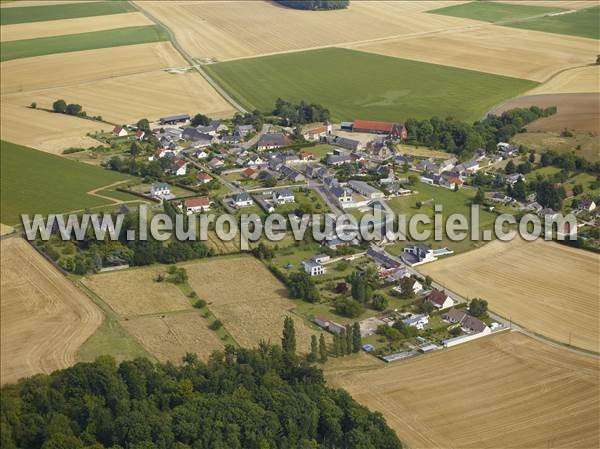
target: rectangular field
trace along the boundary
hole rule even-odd
[[[66,19],[116,14],[135,11],[134,7],[126,1],[98,1],[100,2],[71,3],[52,5],[41,5],[3,8],[0,23],[1,25]]]
[[[0,147],[2,190],[1,197],[0,222],[10,225],[20,223],[20,213],[36,214],[62,213],[84,208],[112,204],[107,199],[93,196],[87,193],[96,188],[127,179],[127,176],[114,172],[70,160],[7,142],[1,140]]]
[[[376,365],[364,355],[337,366],[337,359],[326,364],[326,377],[331,384],[345,389],[359,402],[372,410],[381,412],[402,441],[413,449],[462,449],[501,448],[506,449],[587,448],[598,447],[600,440],[598,423],[600,406],[598,392],[600,375],[597,360],[544,344],[517,333],[504,333],[408,360]]]
[[[459,119],[472,120],[479,118],[493,105],[534,87],[536,83],[531,81],[388,57],[344,49],[334,48],[240,60],[204,66],[228,92],[249,109],[272,110],[278,97],[293,101],[303,100],[319,103],[331,110],[334,119],[351,120],[358,118],[395,121],[410,118],[427,118],[435,115],[441,117],[453,116]]]
[[[50,54],[71,52],[128,45],[162,41],[168,40],[168,33],[154,24],[149,26],[137,26],[81,33],[37,38],[6,42],[0,42],[1,61],[45,55]]]
[[[531,20],[511,23],[507,26],[551,33],[555,33],[563,35],[570,35],[579,36],[592,39],[600,39],[600,6],[594,6],[571,13],[541,17]]]
[[[123,327],[141,343],[148,352],[161,362],[169,361],[179,365],[186,353],[196,353],[200,359],[206,361],[213,351],[223,349],[224,345],[215,332],[207,328],[207,322],[196,310],[159,315],[148,315],[136,317],[122,322]]]
[[[94,332],[102,322],[103,314],[91,301],[27,243],[20,238],[9,238],[0,242],[1,266],[1,323],[0,354],[1,360],[0,383],[14,382],[21,378],[40,373],[49,373],[57,369],[65,368],[75,363],[77,350]]]
[[[25,23],[10,25],[3,25],[0,29],[1,41],[3,42],[69,34],[73,34],[134,26],[142,26],[154,24],[145,16],[138,12],[131,12],[129,13],[70,19],[42,22]]]
[[[551,78],[550,80],[537,87],[528,93],[533,94],[558,93],[600,93],[600,66],[597,65],[593,66],[588,66],[584,67],[580,67],[564,71]]]
[[[510,4],[500,2],[478,1],[472,1],[472,2],[435,9],[428,11],[430,13],[490,22],[503,22],[528,18],[550,13],[563,11],[563,9],[556,7]]]
[[[516,239],[509,243],[494,241],[477,250],[422,266],[418,271],[432,276],[435,281],[468,298],[479,297],[487,300],[491,310],[530,330],[560,342],[596,352],[600,351],[599,345],[600,337],[598,322],[600,314],[598,274],[600,269],[599,256],[593,253],[542,240],[527,243]]]
[[[262,263],[250,256],[230,256],[183,264],[187,271],[190,284],[199,296],[208,302],[208,307],[223,324],[236,341],[243,347],[255,347],[262,341],[279,345],[285,316],[292,316],[289,311],[295,307],[295,302],[287,298],[287,289],[268,270]],[[298,352],[308,352],[310,345],[310,336],[318,333],[308,327],[301,319],[294,317]]]
[[[429,1],[352,1],[347,9],[314,13],[280,6],[274,2],[258,1],[196,2],[182,1],[154,2],[140,1],[136,4],[156,17],[174,32],[178,41],[190,56],[200,59],[221,61],[231,59],[307,49],[399,36],[477,25],[473,20],[423,13],[425,10],[458,3],[451,1],[440,1],[433,4]]]
[[[82,280],[83,284],[92,290],[120,316],[125,317],[135,315],[150,314],[191,309],[192,305],[174,284],[167,282],[156,282],[156,277],[160,274],[164,274],[167,269],[163,265],[155,268],[130,269],[122,271],[110,272],[87,277]]]
[[[541,33],[517,29],[510,29],[500,26],[487,24],[482,26],[453,30],[447,32],[426,34],[350,45],[348,48],[390,56],[467,69],[543,82],[556,73],[567,68],[588,65],[593,62],[598,51],[597,43],[592,40],[579,37]]]

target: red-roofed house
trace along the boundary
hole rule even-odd
[[[185,200],[183,205],[185,210],[188,215],[195,213],[204,212],[210,210],[210,201],[208,197],[204,196],[205,197],[199,197],[187,199]]]
[[[314,160],[314,154],[310,152],[300,152],[299,151],[298,156],[301,161],[305,161]]]
[[[402,124],[397,123],[378,121],[371,121],[358,119],[354,121],[352,128],[353,132],[361,132],[379,134],[385,134],[398,139],[405,139],[407,136],[407,130]]]
[[[258,171],[252,168],[249,167],[242,171],[242,176],[243,176],[248,179],[256,179],[258,176]]]
[[[427,295],[426,300],[432,303],[436,309],[445,309],[454,305],[454,302],[449,295],[448,295],[443,291],[438,290],[434,288],[431,292]]]
[[[186,174],[187,172],[187,164],[184,160],[178,159],[174,161],[171,169],[173,173],[177,176],[182,176]]]
[[[145,132],[142,130],[137,130],[135,136],[136,140],[142,141],[145,135]]]
[[[203,172],[199,174],[198,174],[197,178],[200,183],[202,184],[206,184],[212,181],[213,178],[208,174]]]
[[[123,137],[128,135],[127,130],[123,127],[119,126],[115,126],[112,132],[113,136],[119,137]]]

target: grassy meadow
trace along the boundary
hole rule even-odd
[[[18,7],[7,8],[3,9],[0,18],[0,24],[3,25],[45,21],[97,16],[131,12],[136,10],[129,2],[123,1],[104,1],[102,2],[88,2],[65,4]]]
[[[545,17],[541,17],[531,20],[520,22],[510,23],[509,26],[519,28],[553,33],[570,35],[595,39],[600,39],[600,6],[593,7],[582,9],[572,13],[561,15]]]
[[[125,175],[77,162],[22,146],[3,141],[0,142],[0,166],[2,183],[0,193],[0,222],[10,225],[20,223],[20,214],[25,213],[31,214],[40,213],[45,215],[51,213],[62,213],[74,210],[110,204],[108,200],[85,193],[99,187],[127,179]]]
[[[525,80],[420,62],[337,48],[308,51],[227,62],[205,66],[206,70],[234,97],[246,108],[271,111],[278,97],[291,101],[305,100],[322,104],[330,110],[335,120],[352,120],[356,118],[379,120],[402,120],[410,117],[423,119],[433,116],[446,117],[450,116],[469,121],[478,119],[493,105],[533,88],[537,83]]]
[[[0,61],[52,54],[128,45],[156,42],[168,40],[168,35],[163,29],[157,26],[142,26],[121,28],[92,32],[55,36],[4,42],[0,43]]]
[[[445,7],[428,11],[430,13],[490,22],[501,22],[524,19],[531,17],[550,13],[563,11],[563,8],[526,5],[508,4],[494,2],[474,1],[473,2]]]

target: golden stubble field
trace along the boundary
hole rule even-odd
[[[166,273],[166,266],[137,268],[88,276],[82,279],[82,283],[91,290],[115,312],[121,325],[152,355],[162,362],[170,361],[174,363],[180,363],[183,356],[188,352],[196,353],[203,360],[207,360],[212,351],[223,349],[224,345],[215,332],[208,328],[209,322],[201,316],[199,311],[193,308],[191,303],[175,285],[167,282],[156,282],[156,275]]]
[[[491,310],[532,331],[563,343],[571,341],[572,345],[596,352],[600,351],[600,336],[599,327],[600,313],[598,276],[600,268],[600,257],[596,254],[539,239],[529,243],[516,239],[509,243],[494,241],[478,249],[463,254],[422,266],[419,271],[424,274],[432,276],[434,280],[457,293],[469,298],[480,297],[487,300]]]
[[[326,377],[333,386],[344,388],[359,402],[372,410],[381,412],[400,438],[412,449],[482,449],[503,449],[590,448],[599,446],[600,371],[597,357],[579,355],[540,342],[515,332],[506,332],[455,347],[387,365],[364,354],[338,367],[337,360],[330,361],[325,367]]]
[[[528,94],[543,94],[566,93],[600,93],[600,65],[589,65],[588,66],[575,68],[563,71],[550,79],[550,80],[528,92]]]
[[[40,373],[49,373],[55,370],[67,367],[75,363],[77,350],[94,332],[100,326],[104,317],[100,309],[26,242],[19,238],[9,238],[0,242],[1,264],[0,302],[1,306],[0,318],[1,326],[0,357],[2,361],[0,375],[1,383],[14,382],[21,378]]]
[[[201,298],[207,301],[210,309],[217,318],[221,320],[228,331],[242,347],[255,347],[262,341],[280,345],[284,318],[289,315],[294,319],[298,350],[305,353],[309,351],[311,334],[319,335],[300,320],[289,312],[295,305],[294,301],[287,298],[287,289],[268,270],[262,263],[250,256],[228,256],[183,264],[187,271],[190,285]]]
[[[450,66],[542,82],[561,70],[593,63],[598,52],[598,42],[592,39],[504,27],[478,22],[480,25],[466,29],[450,30],[446,32],[428,33],[418,36],[410,36],[394,39],[348,45],[347,48],[390,56]],[[422,16],[436,16],[430,13]]]
[[[456,27],[477,26],[480,22],[467,19],[422,13],[427,10],[465,2],[461,1],[442,1],[433,3],[429,1],[385,1],[351,2],[348,9],[315,13],[283,7],[272,2],[260,1],[210,1],[204,2],[182,1],[157,2],[140,1],[136,5],[148,11],[173,30],[179,43],[192,57],[224,60],[349,43],[361,41],[428,32]]]
[[[119,28],[138,26],[153,25],[151,21],[142,14],[138,12],[132,12],[130,13],[115,14],[100,16],[26,23],[19,24],[3,25],[0,29],[0,40],[3,42],[16,40],[29,39],[52,36],[90,32]]]

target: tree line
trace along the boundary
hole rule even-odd
[[[349,4],[349,0],[274,0],[278,3],[284,6],[296,9],[309,10],[325,10],[342,9],[347,8]]]
[[[281,448],[318,449],[350,448],[359,449],[401,449],[402,445],[380,413],[374,413],[355,402],[346,391],[327,387],[321,370],[295,354],[295,333],[287,320],[281,347],[261,343],[257,349],[236,348],[229,346],[212,354],[206,362],[201,362],[195,354],[186,354],[181,365],[153,363],[143,358],[117,363],[111,356],[101,356],[91,363],[80,363],[49,375],[43,374],[2,387],[0,401],[0,436],[2,449],[103,449],[277,449]]]

